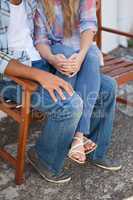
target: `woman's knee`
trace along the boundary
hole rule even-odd
[[[91,45],[91,46],[88,50],[87,55],[86,53],[86,58],[85,58],[87,62],[93,64],[91,65],[96,65],[92,67],[98,67],[96,68],[100,69],[101,63],[101,53],[99,49],[96,45]]]
[[[66,57],[68,58],[75,53],[75,50],[72,48],[65,45],[60,44],[56,44],[52,46],[51,49],[52,53],[55,54],[62,54]]]

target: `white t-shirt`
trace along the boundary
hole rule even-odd
[[[14,5],[10,3],[10,19],[8,31],[8,45],[10,50],[17,51],[26,51],[32,62],[33,61],[40,60],[41,58],[37,50],[36,49],[33,44],[33,41],[31,36],[30,29],[28,25],[28,21],[27,16],[23,2],[22,0],[21,4],[17,5]]]

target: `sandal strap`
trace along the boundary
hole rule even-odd
[[[76,150],[74,151],[70,150],[69,152],[69,156],[71,156],[76,153],[78,153],[84,155],[86,154],[82,152],[77,150],[76,152]]]
[[[76,136],[72,139],[74,139],[77,140],[83,143],[83,139]]]
[[[84,138],[85,142],[84,140],[84,145],[88,144],[87,143],[91,144],[95,144],[96,145],[92,140],[85,137]]]
[[[76,149],[81,146],[85,146],[84,145],[83,139],[80,138],[75,136],[73,139],[75,139],[79,141],[81,143],[76,144],[72,144],[71,149],[72,150]]]
[[[81,144],[82,143],[78,144],[72,145],[71,150],[78,149],[76,148],[80,147],[84,145],[83,143]]]
[[[76,144],[72,144],[71,149],[68,151],[72,153],[72,154],[76,153],[80,153],[84,154],[85,153],[78,150],[79,147],[83,147],[84,145],[84,143],[82,139],[78,137],[75,136],[74,139],[78,140],[80,143]]]

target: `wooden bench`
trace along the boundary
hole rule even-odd
[[[15,107],[17,106],[8,102],[9,103],[7,103],[2,100],[0,102],[0,110],[4,112],[9,116],[19,123],[20,126],[19,131],[18,145],[17,154],[16,158],[14,157],[8,152],[3,148],[0,149],[0,157],[9,162],[15,169],[15,176],[16,184],[20,184],[23,183],[24,179],[25,156],[27,139],[28,137],[28,131],[29,125],[32,119],[31,114],[30,101],[32,92],[36,90],[37,86],[37,84],[31,81],[26,80],[13,77],[9,77],[13,80],[18,84],[22,86],[23,90],[22,101],[22,107]],[[106,74],[116,79],[118,83],[118,85],[126,84],[128,81],[133,80],[133,62],[124,60],[120,58],[116,58],[112,56],[108,55],[104,55],[104,58],[105,64],[102,70]],[[98,5],[100,5],[97,13],[98,17],[98,24],[99,30],[97,36],[97,41],[100,48],[101,46],[101,41],[102,31],[106,31],[110,32],[115,33],[129,37],[133,37],[133,35],[114,30],[108,28],[102,27],[101,18],[101,4]]]
[[[31,96],[32,92],[36,90],[37,86],[37,84],[27,80],[19,79],[14,77],[10,77],[11,79],[21,86],[22,86],[23,90],[22,99],[22,106],[20,107],[18,107],[13,103],[3,101],[3,99],[0,99],[0,110],[6,113],[7,113],[8,116],[12,118],[17,122],[19,123],[19,134],[18,143],[17,154],[16,158],[14,157],[8,152],[3,148],[0,149],[0,157],[9,162],[9,164],[13,166],[15,169],[16,184],[22,184],[24,180],[24,178],[23,173],[24,175],[25,157],[26,146],[28,135],[28,131],[29,125],[32,119],[31,112],[30,103],[31,105],[30,99],[31,101]]]
[[[126,59],[113,56],[109,54],[103,54],[104,58],[104,65],[102,68],[102,72],[112,77],[117,80],[118,86],[121,86],[128,83],[128,82],[133,80],[133,61],[130,61]],[[103,31],[106,32],[119,35],[128,37],[129,38],[133,38],[133,34],[128,33],[106,27],[102,26],[102,5],[101,0],[96,0],[97,2],[97,10],[98,26],[98,30],[96,38],[99,48],[101,49],[102,45],[102,33]],[[118,96],[117,100],[122,103],[126,104],[133,105],[133,103],[119,97]]]

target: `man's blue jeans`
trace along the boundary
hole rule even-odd
[[[100,63],[99,50],[96,45],[92,45],[89,49],[83,64],[79,73],[75,77],[69,78],[56,71],[54,73],[65,80],[72,84],[76,92],[80,95],[83,100],[84,107],[82,116],[77,127],[77,131],[83,132],[88,137],[92,139],[98,145],[97,150],[90,154],[92,159],[104,159],[106,155],[110,142],[112,134],[113,123],[116,103],[117,84],[115,80],[111,78],[100,73]],[[51,47],[54,54],[63,53],[66,57],[70,57],[74,53],[75,53],[73,49],[66,46],[59,44],[57,44]]]
[[[40,86],[39,86],[36,92],[33,93],[31,101],[31,106],[36,109],[47,114],[47,121],[44,125],[41,135],[39,137],[35,146],[38,155],[43,164],[47,166],[49,170],[50,170],[56,174],[60,172],[64,164],[65,159],[67,155],[75,133],[78,123],[82,114],[83,106],[82,100],[76,93],[71,97],[65,93],[66,98],[63,102],[57,94],[58,101],[55,104],[51,98],[48,92]],[[0,81],[0,96],[6,99],[10,99],[13,101],[20,103],[21,90],[19,86],[18,86],[12,81]],[[33,66],[41,69],[41,68],[45,67],[42,61],[36,61],[38,62],[33,62]]]

